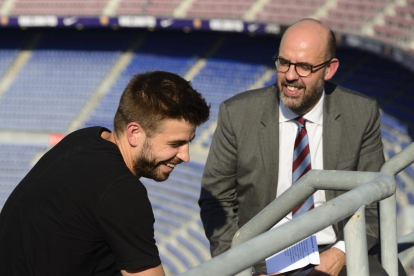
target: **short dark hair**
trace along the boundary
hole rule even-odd
[[[330,31],[328,35],[327,48],[327,55],[328,55],[327,59],[330,58],[334,58],[336,54],[336,38],[334,33],[330,28]]]
[[[117,136],[121,136],[128,123],[133,122],[139,123],[149,137],[153,136],[158,130],[163,120],[168,119],[172,119],[183,120],[196,126],[201,125],[209,119],[210,109],[202,95],[193,88],[190,83],[178,75],[173,73],[162,71],[151,71],[149,72],[134,75],[126,87],[120,99],[120,102],[114,118],[114,131]]]

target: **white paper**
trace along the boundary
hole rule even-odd
[[[306,266],[310,264],[315,265],[320,265],[319,253],[315,234],[309,237],[266,259],[267,273],[270,274],[278,273],[282,273],[298,269]]]

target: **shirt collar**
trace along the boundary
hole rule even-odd
[[[323,110],[323,106],[325,91],[323,90],[322,96],[314,108],[304,115],[303,116],[306,120],[314,123],[320,125],[322,125],[323,121],[323,116],[322,118]],[[286,122],[298,117],[298,115],[284,105],[282,101],[280,101],[279,108],[279,122]]]

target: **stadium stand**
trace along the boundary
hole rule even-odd
[[[112,37],[106,35],[102,36],[98,34],[91,36],[89,32],[76,33],[76,32],[61,34],[57,31],[51,31],[44,36],[21,71],[15,76],[15,80],[0,100],[0,112],[1,116],[0,127],[4,129],[37,131],[65,133],[70,124],[99,83],[104,77],[125,46],[126,37],[119,33],[119,39],[115,44]]]
[[[110,92],[103,98],[99,105],[89,119],[85,122],[85,126],[101,125],[113,130],[112,120],[116,110],[120,96],[123,90],[128,82],[134,74],[151,70],[162,70],[174,72],[183,75],[193,66],[197,59],[205,53],[211,41],[215,39],[216,34],[199,34],[188,36],[182,34],[178,40],[175,33],[169,33],[171,32],[149,33],[145,43],[136,55],[125,69],[112,87]]]
[[[363,26],[373,20],[375,16],[383,12],[387,4],[388,0],[363,1],[349,0],[339,0],[336,6],[329,9],[325,17],[321,18],[322,21],[330,25],[333,30],[338,31],[350,33],[361,33]]]
[[[25,176],[32,166],[31,162],[34,158],[38,152],[45,151],[48,145],[25,144],[15,143],[8,143],[0,142],[0,153],[1,151],[0,160],[0,206],[2,207],[13,190],[18,182]]]
[[[192,5],[188,10],[186,16],[190,18],[238,18],[242,18],[245,13],[255,2],[255,0],[237,0],[231,1],[209,0],[208,1],[202,0],[195,0]]]
[[[256,14],[256,18],[261,21],[268,22],[275,22],[288,25],[300,19],[310,17],[322,6],[325,4],[326,0],[295,0],[291,1],[275,0],[271,0]]]
[[[204,136],[202,145],[208,149],[217,116],[219,104],[228,97],[252,87],[271,69],[272,75],[262,80],[261,86],[274,84],[275,80],[271,59],[279,42],[278,38],[270,36],[257,36],[251,37],[241,34],[200,33],[128,31],[118,33],[111,31],[78,32],[73,30],[59,31],[48,30],[31,52],[32,56],[16,75],[13,83],[0,100],[0,133],[22,130],[28,132],[65,133],[70,122],[90,98],[98,84],[103,81],[110,68],[137,36],[145,37],[142,44],[97,105],[95,109],[85,121],[84,126],[102,125],[112,129],[112,120],[121,93],[127,82],[133,74],[150,70],[169,70],[184,76],[205,57],[205,63],[192,78],[193,86],[203,93],[212,106],[211,120],[204,127],[199,129],[197,136]],[[163,184],[144,179],[156,216],[155,234],[166,269],[174,276],[209,258],[208,244],[200,225],[199,208],[197,204],[203,167],[203,162],[191,162],[177,167],[167,182]],[[382,130],[385,152],[388,159],[411,142],[412,119],[403,120],[401,115],[412,116],[413,99],[411,95],[413,90],[412,73],[397,64],[369,53],[349,48],[339,48],[337,54],[342,64],[334,81],[347,87],[356,89],[378,99],[384,111],[382,115]],[[1,162],[1,182],[3,202],[12,189],[31,167],[31,161],[37,152],[44,152],[47,146],[35,146],[29,155],[22,156],[19,162],[7,162],[12,154],[18,155],[29,150],[24,146],[5,144],[10,151]],[[414,171],[411,166],[398,177],[399,213],[406,204],[412,204],[414,191],[412,181]],[[20,40],[12,45],[12,52],[5,51],[0,58],[10,53],[19,54]],[[56,112],[68,117],[57,117]]]
[[[274,50],[279,41],[268,37],[258,37],[249,39],[242,35],[232,35],[227,38],[215,54],[209,59],[206,65],[192,81],[195,88],[202,92],[205,96],[207,101],[211,103],[211,110],[210,121],[202,126],[198,131],[200,133],[210,128],[210,124],[217,120],[218,111],[220,103],[231,96],[248,89],[262,76],[272,63],[271,58],[274,54]],[[211,138],[210,134],[207,139],[203,144],[204,147],[209,147]],[[242,48],[238,47],[241,43],[247,48]],[[256,50],[261,54],[254,54]]]
[[[104,7],[108,1],[106,0],[100,0],[86,1],[76,0],[68,1],[60,0],[56,1],[48,0],[16,0],[13,7],[11,11],[11,15],[31,15],[35,14],[40,15],[58,15],[62,16],[79,15],[92,15],[96,16],[101,14]]]
[[[163,17],[172,16],[174,10],[183,0],[161,0],[149,1],[137,0],[139,1],[133,0],[121,0],[116,10],[116,14],[125,15],[137,15],[141,14],[150,15],[154,15]]]
[[[404,44],[412,47],[414,36],[413,30],[414,22],[414,3],[408,0],[406,5],[399,5],[395,7],[395,14],[385,16],[384,24],[374,26],[374,29],[376,37],[388,43],[393,44]]]
[[[19,52],[18,49],[22,48],[27,42],[27,38],[25,35],[19,34],[10,30],[7,30],[3,32],[2,36],[4,40],[0,45],[0,77],[4,77],[3,76],[14,60]]]

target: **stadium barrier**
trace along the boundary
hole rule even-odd
[[[238,275],[251,275],[251,266],[280,251],[337,222],[352,216],[347,222],[344,229],[345,235],[347,271],[348,275],[369,275],[365,227],[365,207],[380,200],[381,242],[382,263],[384,268],[390,276],[398,276],[398,258],[396,232],[396,202],[395,196],[396,186],[395,175],[414,162],[414,142],[402,151],[386,162],[379,173],[365,172],[311,170],[240,229],[234,236],[231,249],[216,257],[182,274],[186,276],[201,275],[233,275],[242,272]],[[309,211],[274,229],[267,231],[302,202],[315,193],[318,189],[339,191],[350,190],[320,206]],[[404,241],[410,241],[414,238],[409,234]]]

